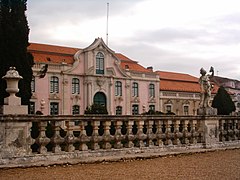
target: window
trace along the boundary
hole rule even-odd
[[[171,105],[167,105],[166,108],[167,113],[173,111],[171,109]]]
[[[98,52],[96,56],[96,74],[104,74],[104,55],[100,52]]]
[[[56,92],[57,94],[59,91],[59,82],[58,77],[54,76],[52,76],[50,80],[50,93]]]
[[[35,77],[33,77],[31,83],[31,91],[34,92],[35,92]]]
[[[73,78],[72,81],[72,94],[79,94],[80,90],[80,88],[79,79],[77,78]]]
[[[122,107],[121,106],[117,106],[116,109],[116,115],[122,115]]]
[[[185,106],[183,107],[184,111],[184,115],[188,115],[189,113],[189,106]]]
[[[50,105],[50,115],[58,115],[59,113],[59,103],[55,102],[51,102]]]
[[[132,96],[134,97],[138,97],[138,83],[134,82],[132,86]]]
[[[155,85],[154,84],[150,84],[149,87],[149,97],[153,97],[154,99],[155,95]]]
[[[115,96],[122,96],[122,83],[120,81],[116,81],[115,84]]]
[[[35,114],[35,102],[30,102],[29,105],[28,110],[28,114]]]
[[[139,106],[135,104],[136,105],[132,105],[132,115],[138,115],[139,113]]]
[[[149,105],[149,110],[151,111],[155,111],[155,105]]]
[[[75,114],[80,114],[80,107],[78,105],[74,105],[72,108],[72,112],[73,116]]]

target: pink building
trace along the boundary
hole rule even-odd
[[[56,46],[32,43],[28,49],[34,56],[35,64],[33,68],[34,76],[32,87],[33,94],[31,100],[30,113],[34,113],[41,110],[44,114],[61,114],[65,115],[74,114],[84,114],[85,108],[95,103],[107,106],[108,113],[112,115],[119,114],[129,115],[134,114],[140,114],[150,109],[159,110],[159,74],[152,71],[152,68],[144,68],[136,62],[119,53],[116,53],[108,47],[106,45],[101,38],[97,38],[91,45],[83,49]],[[47,63],[48,70],[45,76],[39,72]],[[42,79],[40,76],[44,76]]]

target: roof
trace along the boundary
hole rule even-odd
[[[176,91],[180,92],[178,91],[189,92],[200,92],[200,85],[198,83],[190,82],[175,81],[169,80],[160,80],[160,90],[169,91]]]
[[[142,72],[154,73],[153,71],[144,67],[137,63],[139,62],[135,61],[134,61],[124,55],[120,53],[115,53],[116,57],[121,60],[121,68],[124,69],[128,69],[129,71]]]
[[[198,82],[198,78],[190,75],[188,74],[172,72],[161,71],[157,71],[160,77],[160,90],[168,91],[189,92],[194,92],[199,93],[200,91],[200,86]],[[214,85],[214,87],[212,91],[214,93],[216,93],[218,89],[218,86]]]
[[[123,62],[124,61],[132,63],[131,62],[137,63],[137,62],[132,60],[126,56],[120,53],[115,53],[115,56],[117,56],[117,58],[121,60]]]
[[[28,51],[31,52],[34,57],[34,62],[43,63],[54,63],[59,64],[63,63],[72,64],[74,61],[74,54],[80,49],[68,47],[59,46],[43,44],[33,43],[32,42],[28,48]]]
[[[30,43],[30,46],[28,46],[28,50],[33,51],[49,53],[55,53],[64,54],[73,55],[79,50],[81,49],[77,48],[69,47],[53,45],[44,44],[34,43]]]
[[[53,45],[34,43],[30,43],[30,46],[28,47],[28,51],[31,52],[34,57],[34,62],[41,63],[52,63],[59,64],[63,63],[72,64],[74,63],[74,54],[81,49],[77,48],[67,47]],[[146,72],[153,73],[152,70],[145,68],[139,64],[135,61],[132,60],[124,55],[120,53],[115,53],[116,57],[121,60],[121,68],[124,69],[127,67],[128,70],[138,72]]]
[[[198,82],[198,78],[195,77],[188,74],[181,73],[171,72],[161,71],[157,71],[158,75],[159,73],[160,79],[174,80],[179,81],[195,82]]]

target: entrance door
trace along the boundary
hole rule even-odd
[[[102,105],[106,107],[106,98],[105,94],[101,92],[97,92],[94,96],[94,104],[98,104]]]

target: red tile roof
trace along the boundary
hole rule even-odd
[[[192,92],[200,92],[200,85],[198,83],[190,82],[175,81],[169,80],[160,80],[160,90],[171,91],[175,91]]]
[[[168,91],[189,92],[196,92],[196,93],[200,92],[200,85],[198,82],[198,78],[195,77],[188,74],[179,73],[173,72],[157,71],[160,77],[160,90]],[[214,93],[216,93],[218,89],[218,85],[214,85],[214,87],[212,91]]]
[[[75,48],[62,46],[52,45],[44,44],[34,43],[30,43],[30,47],[29,45],[28,50],[32,51],[36,51],[40,52],[39,51],[47,53],[47,52],[49,53],[53,53],[66,54],[73,55],[79,50],[80,50],[79,48]]]
[[[198,82],[198,78],[195,77],[188,74],[178,73],[174,72],[158,71],[157,70],[158,75],[159,73],[160,79],[166,79],[170,80],[183,81],[194,82]]]
[[[34,62],[45,63],[54,63],[58,64],[63,63],[71,64],[74,62],[74,58],[73,57],[76,52],[81,49],[74,48],[51,45],[41,44],[35,43],[31,43],[29,47],[28,46],[28,51],[31,52],[34,57]]]
[[[142,72],[155,73],[153,72],[152,71],[152,70],[145,68],[139,64],[138,65],[137,61],[134,61],[122,54],[118,53],[114,54],[118,57],[117,58],[121,60],[121,68],[124,69],[130,69],[128,70],[138,72]]]

